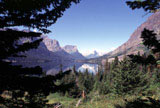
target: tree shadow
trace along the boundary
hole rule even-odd
[[[115,105],[115,108],[160,108],[160,100],[156,100],[149,97],[146,98],[148,99],[141,99],[139,98],[133,101],[127,101],[125,106]]]

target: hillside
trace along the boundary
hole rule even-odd
[[[86,56],[86,58],[90,59],[91,58],[95,58],[100,56],[100,54],[95,50],[94,52]]]
[[[159,34],[160,32],[160,12],[158,12],[154,14],[149,17],[146,22],[145,22],[138,27],[133,33],[130,37],[128,41],[123,44],[113,51],[108,53],[108,54],[105,55],[100,57],[88,60],[89,62],[93,62],[102,61],[107,58],[109,58],[110,61],[113,60],[114,57],[117,56],[120,58],[118,59],[122,59],[125,54],[127,55],[132,54],[136,54],[138,51],[142,53],[147,51],[147,48],[144,47],[141,43],[142,43],[142,39],[139,37],[141,37],[141,33],[144,29],[145,28],[152,30],[153,30],[157,33]],[[159,39],[160,39],[160,36],[156,37]]]
[[[24,53],[21,54],[27,56],[25,57],[19,58],[15,57],[10,59],[15,62],[13,63],[15,64],[22,65],[26,67],[32,67],[40,65],[40,67],[42,63],[49,62],[47,63],[52,62],[52,66],[58,66],[58,68],[60,64],[64,64],[62,65],[68,64],[80,59],[85,59],[85,57],[81,56],[83,55],[79,53],[78,49],[76,49],[76,52],[72,53],[70,53],[64,50],[64,48],[62,48],[57,40],[51,39],[46,36],[41,36],[43,37],[43,41],[40,44],[37,49],[32,49]],[[29,39],[25,39],[27,38],[20,40],[20,43],[24,43],[31,40]],[[26,30],[25,32],[27,32]],[[72,51],[72,48],[71,49]],[[76,54],[78,55],[75,55]]]
[[[77,60],[82,60],[86,59],[78,50],[77,46],[71,45],[67,45],[63,47],[63,50],[70,54],[71,56]]]

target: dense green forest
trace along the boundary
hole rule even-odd
[[[56,23],[57,19],[61,17],[66,9],[70,7],[72,3],[79,3],[79,0],[45,0],[47,1],[39,0],[26,0],[28,1],[20,0],[0,0],[0,52],[0,64],[1,68],[0,77],[0,107],[3,108],[76,108],[74,107],[83,108],[160,108],[160,41],[155,37],[159,34],[154,33],[152,30],[144,29],[141,35],[142,40],[144,45],[149,49],[150,53],[144,54],[139,53],[135,55],[125,55],[121,62],[116,56],[113,62],[108,62],[107,57],[106,60],[105,66],[99,65],[97,74],[90,73],[87,69],[84,72],[78,71],[77,72],[74,65],[73,69],[65,72],[61,69],[57,75],[53,76],[47,75],[42,71],[41,67],[28,68],[24,68],[21,66],[12,66],[11,63],[6,61],[6,58],[15,56],[22,57],[21,53],[29,50],[33,48],[37,48],[41,41],[41,34],[51,32],[46,28],[55,23]],[[159,11],[160,1],[158,0],[138,0],[134,1],[129,1],[125,3],[132,9],[143,8],[147,12],[152,13]],[[28,31],[30,32],[18,31],[8,27],[14,27],[16,26],[24,26],[32,29],[37,28],[40,32],[36,32]],[[30,38],[34,41],[21,44],[17,43],[20,38]],[[26,4],[31,5],[27,8]],[[51,4],[54,8],[50,9]]]
[[[63,97],[64,99],[62,102],[66,101],[71,102],[73,102],[73,104],[67,105],[67,102],[63,105],[66,107],[72,107],[74,108],[78,103],[80,108],[94,107],[99,108],[113,107],[122,108],[120,107],[129,108],[143,108],[141,107],[148,108],[158,108],[160,104],[159,103],[159,90],[160,82],[159,77],[160,79],[159,69],[156,67],[151,67],[151,65],[140,65],[136,63],[132,62],[130,58],[126,56],[122,61],[119,61],[117,57],[115,59],[112,63],[106,62],[106,63],[105,67],[100,66],[98,70],[100,70],[95,74],[89,73],[87,69],[85,72],[78,72],[73,69],[74,70],[70,75],[66,75],[62,80],[57,81],[57,84],[66,83],[64,84],[74,83],[74,87],[70,88],[68,91],[62,92],[56,92],[59,94],[52,94],[49,96],[50,102],[62,101],[58,99]],[[56,98],[53,97],[55,96]],[[56,97],[58,96],[59,98]]]

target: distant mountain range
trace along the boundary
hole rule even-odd
[[[157,12],[148,18],[147,21],[142,24],[136,29],[127,42],[126,42],[113,51],[110,52],[102,56],[101,57],[97,51],[94,51],[94,53],[93,53],[84,57],[78,50],[76,46],[71,45],[67,45],[63,47],[62,48],[57,40],[55,40],[51,39],[46,36],[42,36],[44,40],[41,42],[39,47],[37,48],[39,49],[33,49],[25,53],[25,56],[26,54],[27,58],[17,58],[15,59],[19,62],[45,62],[50,61],[54,62],[55,65],[63,64],[80,60],[84,62],[89,62],[93,63],[102,62],[106,60],[107,57],[110,60],[108,61],[112,61],[115,56],[117,56],[120,58],[118,59],[123,59],[124,55],[134,54],[138,53],[138,50],[141,53],[148,51],[148,50],[142,43],[142,39],[140,38],[142,30],[145,28],[152,30],[153,30],[158,34],[160,34],[160,12]],[[22,42],[29,41],[24,39],[23,40]],[[160,35],[156,38],[160,39]],[[88,58],[88,60],[85,59]]]
[[[67,45],[63,47],[63,50],[70,54],[71,56],[72,54],[72,58],[73,57],[77,60],[82,60],[86,59],[78,50],[77,46],[69,45]]]
[[[138,51],[141,53],[148,51],[148,49],[142,44],[140,43],[142,43],[142,39],[139,37],[141,37],[141,33],[144,29],[145,28],[152,30],[153,30],[158,34],[160,34],[160,12],[156,12],[158,13],[155,13],[148,18],[147,21],[142,24],[136,29],[127,42],[126,42],[113,51],[110,52],[100,57],[88,60],[88,62],[101,62],[105,60],[107,58],[110,60],[108,61],[112,61],[115,56],[117,56],[120,58],[118,59],[123,59],[124,55],[134,54],[138,53]],[[156,37],[159,39],[160,39],[160,36]]]
[[[86,56],[85,57],[89,59],[91,58],[95,58],[100,56],[100,54],[96,51],[94,51],[94,52]]]
[[[55,66],[60,64],[64,64],[64,65],[69,63],[71,62],[75,62],[77,60],[82,60],[86,59],[78,50],[76,46],[70,45],[64,46],[66,47],[61,47],[58,41],[53,39],[51,39],[46,36],[42,36],[43,40],[40,44],[38,48],[36,49],[32,49],[22,54],[26,55],[26,57],[22,58],[13,58],[11,59],[17,62],[17,64],[25,64],[25,66],[31,66],[36,63],[38,66],[38,63],[45,62],[52,62],[56,65]],[[22,39],[21,41],[20,39],[21,43],[23,43],[27,41],[31,41],[28,39]]]

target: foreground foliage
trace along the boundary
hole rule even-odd
[[[24,51],[25,52],[33,48],[37,48],[43,39],[41,37],[42,33],[48,33],[50,32],[47,28],[56,22],[58,18],[59,18],[63,15],[64,11],[70,7],[72,3],[79,3],[79,0],[23,0],[0,0],[0,57],[0,64],[1,68],[0,75],[0,106],[4,106],[8,108],[44,108],[47,102],[46,97],[51,92],[55,92],[60,90],[64,86],[71,87],[68,85],[61,85],[57,86],[55,83],[56,80],[60,80],[64,75],[70,73],[70,71],[60,75],[52,76],[46,76],[40,67],[29,68],[25,68],[21,66],[15,66],[11,65],[12,61],[11,57],[25,57]],[[28,30],[17,30],[16,27],[21,27],[28,28]],[[32,30],[37,28],[38,32],[32,32]],[[22,41],[26,39],[28,41]]]

